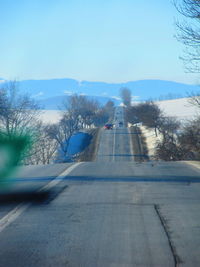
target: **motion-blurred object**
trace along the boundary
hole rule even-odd
[[[30,140],[29,136],[21,136],[16,135],[8,136],[2,133],[0,133],[0,181],[2,181],[10,175],[23,158],[27,149],[29,149],[31,143]]]

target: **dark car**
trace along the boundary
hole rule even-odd
[[[119,127],[123,127],[123,122],[119,122]]]
[[[113,124],[105,124],[104,127],[104,129],[110,130],[108,129],[113,129]]]

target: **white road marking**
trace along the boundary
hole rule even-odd
[[[0,231],[1,233],[4,229],[18,218],[30,205],[31,204],[26,204],[22,203],[20,204],[12,210],[0,220]]]
[[[21,203],[7,214],[1,219],[0,220],[0,232],[1,232],[8,226],[18,218],[31,204],[29,203],[30,204]],[[64,177],[68,175],[77,167],[81,164],[83,164],[83,162],[80,162],[73,165],[68,168],[62,173],[53,180],[46,185],[44,186],[36,192],[42,192],[40,191],[48,190],[52,188],[60,182],[62,181],[62,177]]]
[[[77,163],[73,165],[68,168],[62,173],[53,180],[46,185],[40,189],[39,190],[38,192],[45,191],[43,190],[48,190],[52,188],[60,182],[62,181],[62,177],[64,177],[70,174],[70,172],[71,172],[78,166],[84,163],[82,162],[78,162],[80,163]]]
[[[112,150],[113,156],[113,161],[115,161],[115,150],[116,136],[116,127],[114,130],[113,144],[113,152]]]

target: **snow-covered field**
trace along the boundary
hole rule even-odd
[[[183,99],[178,99],[161,101],[157,102],[157,103],[166,116],[175,117],[182,122],[190,120],[194,118],[198,115],[200,115],[200,108],[195,107],[191,105],[188,101],[188,98],[181,98]],[[161,136],[158,134],[157,138],[153,129],[150,129],[144,126],[140,126],[140,128],[142,132],[146,138],[147,147],[148,147],[149,156],[152,160],[154,158],[155,152],[156,143],[161,140]]]
[[[42,121],[42,122],[46,124],[46,123],[50,123],[51,124],[56,123],[60,120],[62,112],[63,111],[57,110],[42,110],[40,117],[40,118]]]
[[[176,117],[181,120],[194,118],[199,112],[199,116],[200,114],[200,107],[199,109],[195,107],[188,103],[188,98],[180,98],[182,99],[177,99],[160,101],[156,102],[167,117],[168,116]],[[40,118],[44,123],[54,123],[58,122],[61,117],[62,111],[58,110],[43,110],[41,115]]]
[[[140,126],[140,130],[141,130],[143,134],[146,139],[146,142],[148,150],[148,155],[150,159],[154,159],[153,158],[155,154],[156,143],[161,140],[159,135],[156,137],[154,129],[151,129],[144,126]]]
[[[182,99],[177,99],[161,101],[156,102],[164,113],[168,116],[176,117],[181,120],[187,119],[191,119],[198,115],[199,114],[200,116],[200,108],[195,107],[188,102],[188,98],[180,98]]]

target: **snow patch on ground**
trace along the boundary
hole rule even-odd
[[[153,158],[155,154],[155,150],[157,142],[161,140],[161,138],[158,134],[157,138],[154,130],[155,129],[146,128],[148,127],[141,125],[143,126],[139,126],[140,129],[144,137],[145,137],[148,150],[148,154],[149,158]]]
[[[177,99],[154,102],[157,104],[158,104],[162,111],[163,110],[166,116],[177,117],[177,119],[183,120],[192,119],[199,114],[200,114],[200,108],[198,108],[192,105],[188,102],[189,98],[180,98],[182,99]]]
[[[81,152],[89,145],[92,138],[93,137],[89,134],[84,132],[78,132],[76,133],[70,137],[68,145],[68,141],[64,142],[63,146],[67,146],[66,148],[67,154],[65,154],[61,148],[58,149],[57,160],[56,158],[56,163],[65,162],[72,162],[73,160],[73,156],[75,156]]]
[[[198,115],[200,115],[200,108],[193,106],[188,102],[188,98],[180,98],[182,99],[177,99],[161,101],[156,102],[164,113],[165,116],[174,117],[181,121],[182,122],[193,119]],[[154,157],[155,153],[155,148],[158,141],[161,141],[161,135],[156,136],[154,129],[151,129],[144,126],[140,126],[140,128],[142,132],[146,139],[147,146],[149,155],[150,158]]]
[[[51,124],[58,123],[62,116],[62,111],[58,110],[42,110],[41,114],[40,114],[39,118],[43,123],[47,124]]]
[[[82,151],[87,147],[91,139],[91,135],[87,134],[89,133],[81,132],[77,132],[79,133],[74,134],[70,139],[69,143],[68,152],[70,155],[74,155],[81,152]]]

